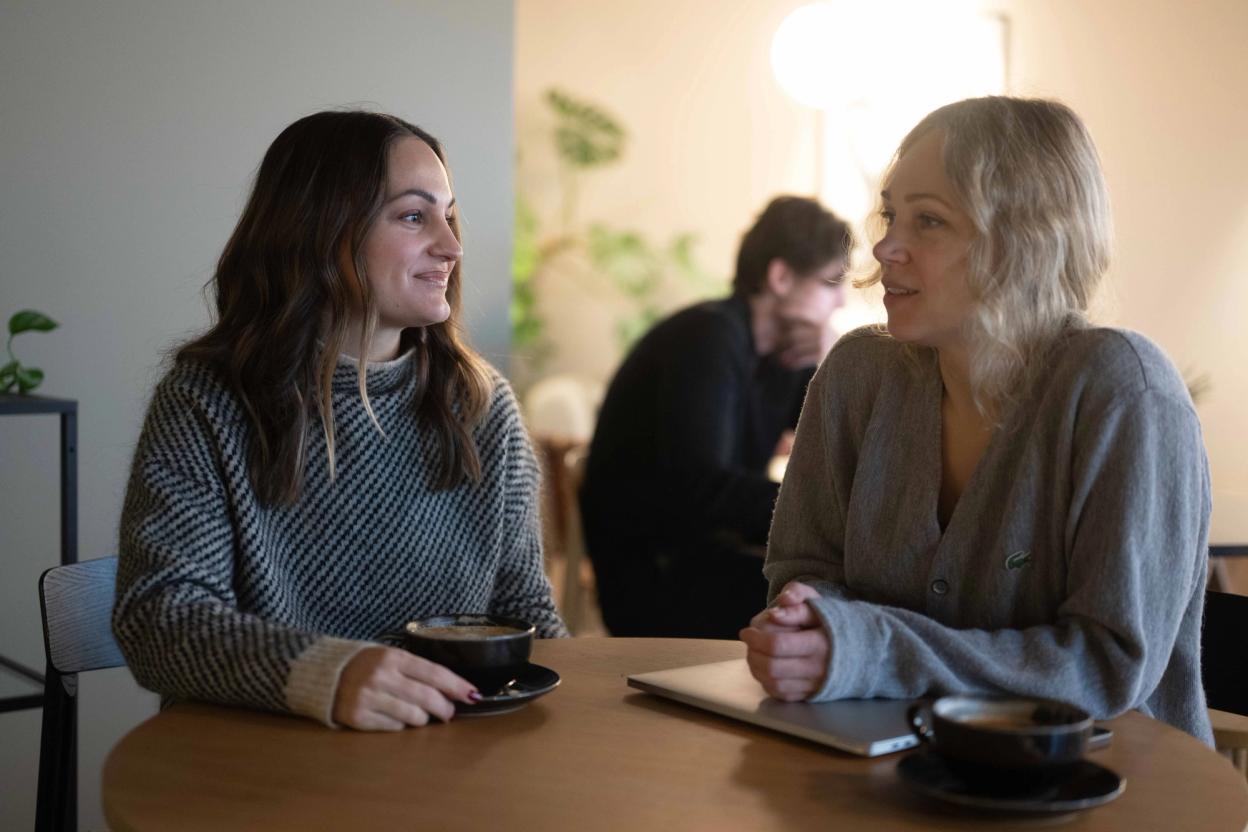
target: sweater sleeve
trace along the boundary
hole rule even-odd
[[[307,715],[328,724],[340,669],[367,643],[318,636],[240,611],[235,589],[243,580],[235,571],[235,529],[219,459],[236,449],[222,448],[214,420],[221,416],[220,410],[167,382],[158,387],[136,450],[120,523],[119,567],[112,629],[138,683],[169,698],[198,700]]]
[[[543,638],[564,637],[570,635],[554,604],[551,586],[545,573],[539,508],[540,490],[540,469],[528,435],[521,420],[516,400],[509,386],[504,383],[495,391],[495,403],[491,417],[502,420],[505,467],[504,550],[496,574],[489,612],[528,621],[535,625],[538,636]]]
[[[840,357],[835,349],[811,380],[798,423],[794,445],[780,490],[768,541],[767,558],[763,571],[769,582],[768,601],[773,600],[790,581],[803,581],[825,596],[846,599],[854,597],[845,584],[844,555],[845,516],[849,498],[846,471],[852,476],[853,459],[836,458],[848,450],[845,443],[838,442],[832,430],[837,423],[843,429],[849,426],[842,414],[828,412],[830,378]]]
[[[811,602],[831,640],[831,657],[825,682],[812,700],[866,697],[904,698],[949,691],[1008,692],[1060,698],[1080,704],[1097,718],[1109,718],[1144,704],[1166,671],[1183,621],[1203,585],[1209,492],[1199,425],[1189,403],[1173,395],[1148,389],[1118,398],[1103,411],[1081,414],[1076,429],[1073,500],[1067,519],[1068,554],[1066,595],[1052,624],[994,631],[951,628],[915,611],[832,597]],[[1192,726],[1201,726],[1200,716],[1192,715]]]

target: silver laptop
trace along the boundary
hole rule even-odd
[[[910,700],[844,700],[822,703],[787,703],[771,699],[750,673],[743,659],[631,675],[626,678],[631,687],[723,715],[789,734],[862,756],[875,756],[913,747],[918,743],[905,720]]]

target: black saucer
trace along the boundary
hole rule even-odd
[[[472,704],[456,703],[456,716],[482,716],[500,714],[516,710],[533,700],[555,689],[560,683],[561,679],[554,670],[528,662],[517,678],[493,695],[485,696],[478,702]]]
[[[1084,759],[1074,764],[1066,777],[1035,789],[1006,791],[976,783],[955,773],[942,757],[929,751],[919,751],[904,758],[897,765],[897,773],[909,787],[932,798],[951,803],[983,809],[1040,813],[1066,812],[1094,807],[1107,803],[1121,795],[1125,788],[1125,780],[1109,769]]]

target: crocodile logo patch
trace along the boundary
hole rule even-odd
[[[1019,550],[1007,556],[1005,560],[1005,566],[1007,570],[1016,570],[1022,568],[1031,562],[1032,558],[1032,552],[1025,550]]]

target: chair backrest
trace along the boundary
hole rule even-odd
[[[1245,643],[1245,637],[1248,633],[1248,597],[1228,593],[1208,591],[1206,595],[1204,620],[1202,630],[1202,676],[1208,707],[1242,715],[1248,715],[1248,647]]]
[[[125,661],[112,635],[111,618],[115,595],[117,560],[115,556],[50,568],[45,571],[38,582],[46,650],[48,662],[57,672],[64,674],[122,666]]]
[[[526,424],[533,435],[557,439],[569,443],[588,443],[593,433],[598,407],[604,397],[605,387],[600,383],[565,374],[544,377],[530,386],[524,397],[523,411]]]
[[[576,634],[581,625],[581,615],[585,588],[582,583],[582,572],[587,561],[583,538],[581,516],[579,508],[579,492],[584,476],[588,453],[588,444],[578,444],[564,449],[558,458],[557,497],[560,507],[558,515],[561,525],[561,543],[565,562],[563,596],[560,606],[565,623],[571,633]]]

